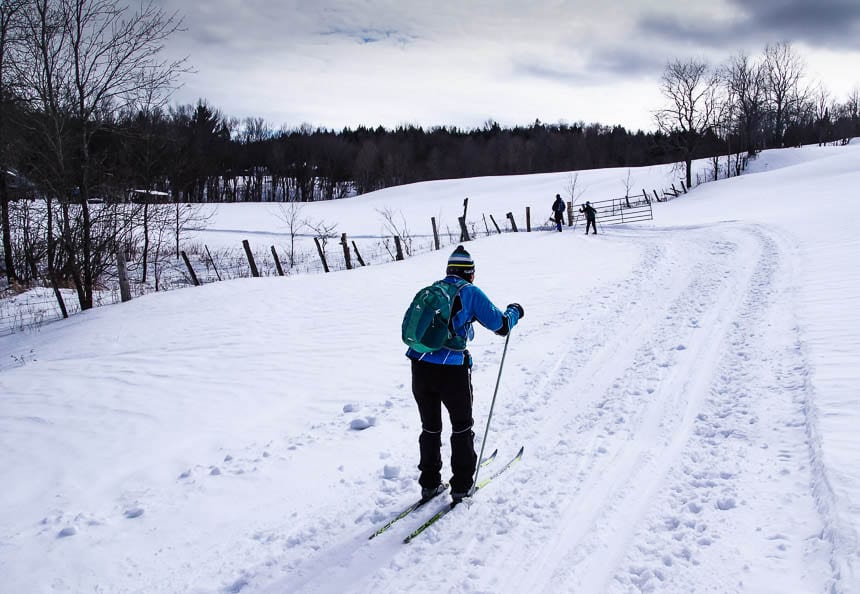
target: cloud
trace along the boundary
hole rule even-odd
[[[593,86],[613,83],[620,79],[627,81],[644,78],[657,78],[665,65],[666,59],[660,52],[639,51],[634,47],[625,45],[599,47],[582,53],[583,57],[572,56],[568,64],[557,61],[550,62],[538,56],[518,56],[513,59],[513,74],[520,76],[531,77],[566,84],[576,84],[586,86]]]
[[[576,69],[559,66],[551,65],[533,58],[525,58],[520,57],[514,59],[512,70],[515,75],[519,76],[536,78],[565,84],[570,83],[589,84],[587,85],[596,84],[598,81],[597,77]]]
[[[812,2],[805,0],[728,0],[722,18],[708,19],[679,17],[675,15],[643,14],[640,18],[637,27],[637,32],[647,38],[656,36],[662,40],[708,47],[714,49],[735,49],[739,45],[757,44],[762,45],[782,40],[806,43],[811,46],[855,50],[860,50],[860,3],[855,0],[819,0]]]
[[[689,53],[717,63],[738,50],[752,53],[775,41],[792,40],[825,65],[858,62],[860,54],[843,51],[860,45],[860,0],[687,0],[681,9],[662,0],[531,0],[526,4],[516,0],[247,0],[155,0],[163,9],[184,14],[187,30],[171,39],[164,51],[171,57],[187,56],[197,74],[186,77],[176,100],[192,102],[202,96],[231,115],[263,115],[277,124],[307,122],[329,126],[419,121],[440,124],[480,123],[489,117],[510,122],[566,118],[643,123],[659,98],[656,84],[667,60]]]
[[[414,42],[420,38],[416,35],[403,32],[393,29],[365,28],[338,28],[331,28],[320,33],[321,37],[339,37],[358,42],[362,44],[386,42],[390,42],[402,47]]]
[[[629,78],[640,77],[655,77],[659,75],[666,63],[666,57],[659,52],[647,51],[642,51],[637,43],[632,45],[622,45],[609,48],[603,48],[593,53],[587,68],[600,72],[608,73],[615,77]]]

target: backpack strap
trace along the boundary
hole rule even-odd
[[[469,284],[467,281],[460,279],[457,284],[457,291],[452,299],[451,312],[448,323],[449,334],[453,337],[455,334],[453,324],[454,317],[463,309],[462,305],[462,301],[460,296],[460,292],[465,286]]]
[[[470,283],[462,279],[458,279],[455,284],[456,290],[451,300],[451,309],[447,327],[448,330],[449,340],[456,338],[453,323],[454,317],[463,309],[462,302],[460,295],[460,291]],[[444,279],[433,283],[437,285],[448,286],[452,284],[444,281]],[[454,350],[462,350],[455,347]]]

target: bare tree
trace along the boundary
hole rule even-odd
[[[314,231],[315,237],[319,240],[322,250],[325,251],[328,240],[332,239],[337,237],[336,229],[338,224],[328,223],[324,220],[320,220],[315,222],[308,222],[307,225]]]
[[[764,110],[766,99],[766,68],[742,52],[731,58],[722,73],[725,83],[730,90],[735,102],[736,127],[741,136],[748,154],[755,155],[761,145],[762,128],[764,117]]]
[[[847,116],[855,120],[860,119],[860,86],[854,88],[849,92],[847,101],[845,105]]]
[[[632,187],[631,172],[631,168],[627,168],[626,176],[622,179],[622,183],[625,188],[625,201],[628,208],[630,207],[629,198],[630,192]]]
[[[684,61],[678,60],[668,63],[661,78],[661,91],[668,105],[655,113],[655,118],[660,129],[676,141],[677,148],[681,150],[685,166],[687,187],[691,187],[692,177],[692,161],[704,133],[712,126],[718,86],[717,78],[706,62],[691,59]]]
[[[855,87],[848,92],[848,99],[845,103],[845,115],[856,121],[860,118],[860,87]]]
[[[785,41],[772,45],[767,45],[764,51],[765,61],[764,66],[767,85],[767,97],[770,109],[773,114],[772,136],[782,147],[782,140],[788,118],[797,108],[797,103],[802,93],[800,89],[800,83],[805,74],[805,62],[794,50],[790,42]]]
[[[238,141],[249,150],[252,146],[257,145],[272,137],[273,133],[271,128],[263,118],[253,118],[249,117],[244,119],[238,127]],[[264,201],[266,197],[264,189],[264,184],[268,170],[264,163],[257,162],[242,172],[244,178],[245,200],[256,201]]]
[[[398,221],[393,210],[387,207],[383,209],[377,209],[377,211],[382,217],[384,221],[384,232],[395,237],[399,237],[407,255],[411,256],[413,252],[413,239],[405,218],[402,212],[398,212],[399,217]]]
[[[817,130],[819,146],[823,146],[830,140],[832,123],[831,112],[832,97],[830,92],[823,84],[819,84],[816,89],[813,95],[813,104],[815,124]]]
[[[8,175],[8,157],[10,143],[7,133],[7,107],[13,97],[14,85],[11,68],[8,63],[14,59],[21,33],[21,17],[25,0],[3,0],[0,4],[0,226],[2,226],[2,240],[4,248],[4,260],[6,275],[10,283],[18,278],[15,269],[10,221]]]
[[[296,239],[304,229],[308,227],[308,222],[301,217],[304,208],[301,203],[293,201],[280,206],[280,214],[279,218],[286,224],[290,239],[288,252],[289,266],[290,270],[295,266],[296,258]]]
[[[567,182],[565,189],[566,194],[571,203],[574,204],[580,199],[585,192],[587,188],[579,186],[579,172],[577,172],[568,175]]]
[[[164,61],[159,56],[164,42],[179,29],[181,22],[177,15],[165,13],[152,2],[140,5],[136,13],[116,0],[31,0],[27,22],[29,51],[26,71],[26,93],[41,115],[35,119],[46,148],[42,166],[49,203],[52,196],[61,199],[63,248],[67,253],[82,309],[92,308],[97,275],[104,263],[115,251],[109,242],[95,242],[93,234],[94,224],[88,204],[101,172],[91,153],[93,137],[118,113],[128,109],[143,96],[166,98],[184,67],[184,61]],[[78,210],[70,212],[69,201],[78,202]]]

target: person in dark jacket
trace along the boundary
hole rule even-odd
[[[412,391],[419,410],[422,428],[419,439],[420,459],[419,466],[420,474],[419,483],[422,488],[422,498],[429,498],[442,491],[441,467],[442,404],[447,410],[451,425],[451,497],[457,502],[470,495],[477,461],[474,444],[471,373],[472,360],[468,350],[457,351],[445,347],[428,353],[420,353],[410,348],[405,355],[411,360]],[[504,312],[500,311],[480,289],[474,285],[475,265],[470,255],[462,246],[458,246],[448,259],[444,282],[462,284],[452,306],[451,325],[454,334],[468,341],[474,338],[473,321],[502,336],[506,336],[524,315],[523,307],[516,303],[509,304]]]
[[[556,223],[557,231],[561,233],[562,229],[563,215],[566,207],[564,202],[560,195],[556,194],[555,200],[552,206],[552,210],[555,223]]]
[[[586,234],[588,234],[590,228],[592,229],[594,234],[597,234],[596,225],[596,210],[588,201],[578,210],[585,215],[587,223],[586,228]]]

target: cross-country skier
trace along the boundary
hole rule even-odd
[[[563,200],[558,193],[556,195],[555,200],[552,206],[552,210],[558,233],[562,231],[563,214],[565,210],[565,204]]]
[[[441,467],[442,404],[447,410],[451,424],[451,497],[457,503],[470,494],[477,461],[474,444],[471,373],[472,360],[468,350],[457,351],[443,347],[428,353],[421,353],[410,348],[405,355],[411,360],[412,389],[420,414],[422,429],[419,439],[420,457],[420,474],[419,483],[422,488],[422,498],[430,498],[442,490]],[[468,341],[474,338],[472,323],[476,321],[498,335],[505,336],[525,314],[521,305],[512,302],[503,313],[493,304],[483,291],[474,285],[475,265],[470,255],[462,246],[458,246],[448,259],[444,283],[465,283],[454,298],[450,326],[454,334]]]
[[[579,211],[585,214],[586,219],[587,223],[586,228],[586,235],[590,227],[592,229],[594,234],[597,234],[596,225],[596,209],[592,206],[588,200],[579,210]]]

